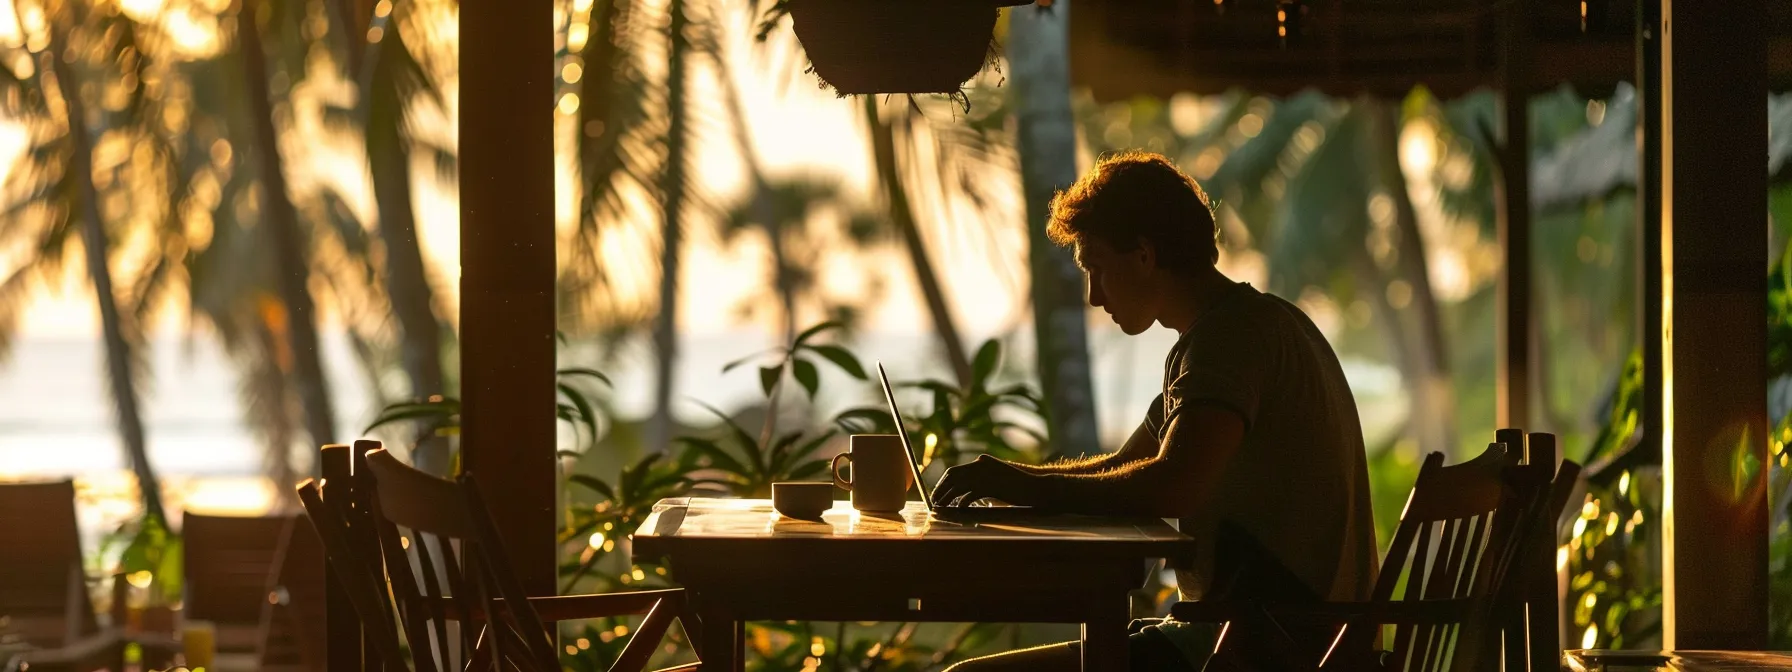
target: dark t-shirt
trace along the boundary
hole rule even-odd
[[[1163,391],[1147,414],[1144,425],[1162,442],[1168,424],[1192,403],[1214,404],[1236,411],[1247,425],[1242,444],[1229,462],[1208,509],[1179,523],[1182,530],[1202,543],[1194,570],[1177,574],[1183,599],[1200,599],[1212,580],[1214,542],[1219,522],[1227,521],[1250,535],[1321,598],[1333,600],[1365,600],[1375,580],[1377,556],[1362,434],[1354,400],[1338,359],[1320,331],[1297,306],[1240,282],[1215,301],[1176,344],[1166,360]]]

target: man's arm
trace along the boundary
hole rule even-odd
[[[1090,474],[1107,472],[1121,467],[1126,464],[1154,456],[1160,451],[1159,443],[1146,424],[1142,422],[1124,445],[1118,451],[1077,458],[1065,458],[1043,465],[1031,465],[1015,464],[1021,471],[1031,474]]]
[[[1158,453],[1099,473],[1053,473],[1033,476],[1016,503],[1082,513],[1163,517],[1185,517],[1207,506],[1227,465],[1243,441],[1246,425],[1240,413],[1220,405],[1195,403],[1172,419]]]

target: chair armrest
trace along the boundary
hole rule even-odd
[[[1466,615],[1468,600],[1449,599],[1411,601],[1286,603],[1234,600],[1179,602],[1172,606],[1171,616],[1177,620],[1192,622],[1222,622],[1234,620],[1253,613],[1264,613],[1274,617],[1292,617],[1339,624],[1356,623],[1395,624],[1436,624],[1460,622]]]
[[[563,596],[532,597],[527,600],[543,621],[552,622],[616,616],[645,614],[661,601],[684,601],[683,589],[663,589],[658,590]],[[446,598],[442,603],[446,617],[450,619],[461,620],[463,612],[458,601]],[[483,620],[483,609],[476,606],[471,610],[473,618]],[[505,600],[497,599],[498,606],[503,607]]]

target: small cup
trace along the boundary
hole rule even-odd
[[[819,519],[824,512],[832,507],[834,484],[830,482],[777,482],[772,484],[772,501],[774,509],[788,517],[813,520]]]
[[[181,632],[181,642],[185,666],[195,670],[203,668],[207,670],[212,669],[216,650],[216,637],[214,624],[208,621],[196,620],[187,620],[183,625]]]

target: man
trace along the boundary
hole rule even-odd
[[[1039,466],[1020,465],[986,456],[948,470],[934,491],[936,503],[970,502],[985,497],[1068,512],[1177,518],[1181,530],[1201,543],[1194,569],[1177,573],[1182,599],[1199,599],[1221,580],[1231,597],[1301,595],[1309,599],[1366,600],[1376,572],[1376,551],[1363,444],[1354,401],[1336,355],[1310,319],[1290,302],[1229,279],[1217,270],[1217,226],[1203,189],[1161,155],[1135,152],[1109,157],[1054,199],[1047,233],[1057,244],[1074,246],[1076,260],[1087,276],[1089,305],[1104,309],[1126,334],[1136,335],[1159,323],[1181,334],[1166,361],[1162,391],[1131,438],[1115,453]],[[1214,647],[1216,628],[1210,625],[1165,621],[1134,624],[1130,647],[1134,670],[1198,670]],[[1079,651],[1073,642],[965,661],[955,671],[1078,669]]]

